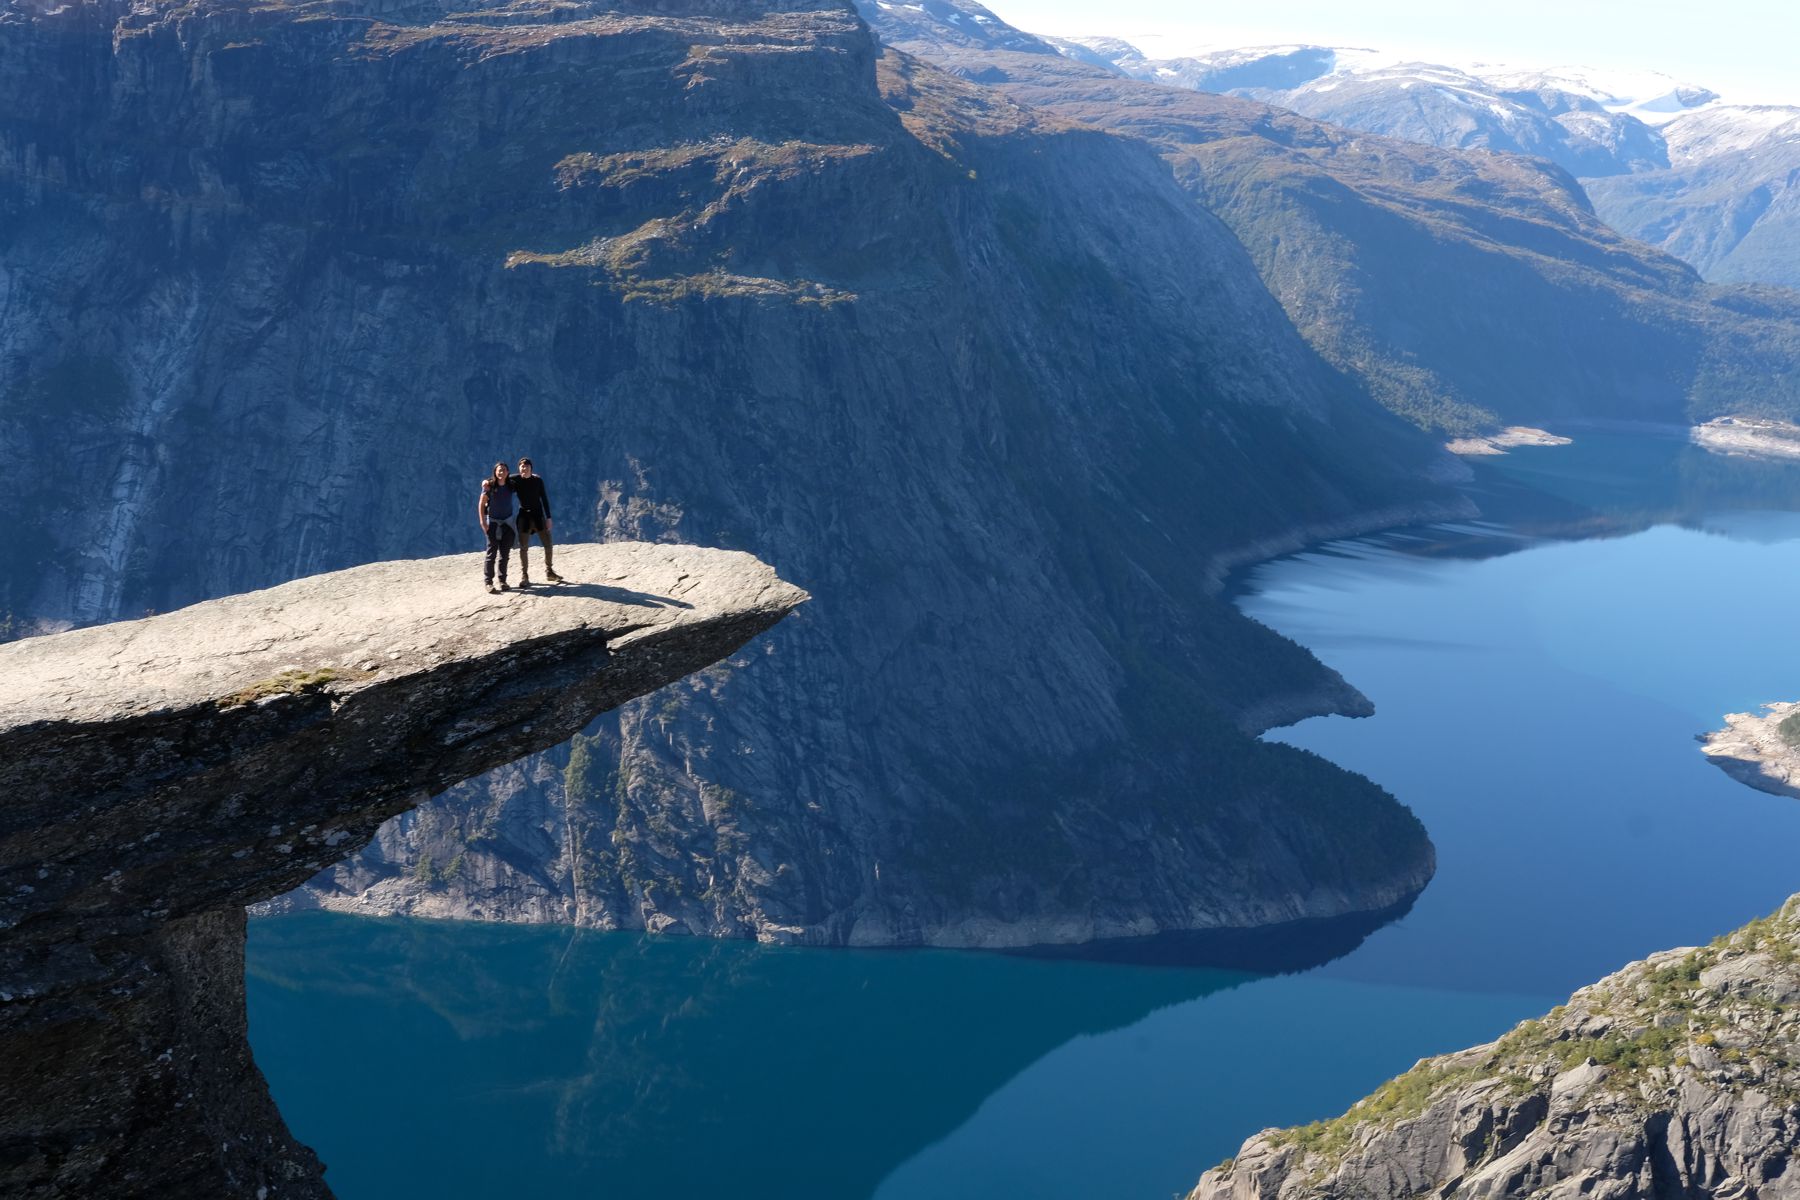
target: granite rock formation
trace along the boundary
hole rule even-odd
[[[1250,1139],[1234,1159],[1204,1175],[1189,1200],[1312,1200],[1316,1198],[1530,1197],[1545,1198],[1789,1200],[1800,1195],[1800,900],[1797,895],[1778,912],[1699,948],[1664,951],[1589,986],[1540,1020],[1527,1021],[1493,1044],[1423,1061],[1338,1118],[1299,1129],[1265,1131]]]
[[[1746,786],[1771,794],[1800,797],[1800,703],[1778,702],[1765,705],[1762,713],[1727,713],[1725,728],[1700,736],[1702,751],[1710,761]]]
[[[0,13],[0,450],[91,485],[52,492],[45,536],[0,544],[0,607],[29,620],[118,618],[360,562],[474,545],[474,484],[494,460],[531,453],[548,481],[561,537],[692,542],[754,550],[818,600],[761,645],[755,671],[727,662],[591,728],[575,750],[518,764],[403,822],[296,901],[817,942],[1007,945],[1379,912],[1421,887],[1433,865],[1424,830],[1380,789],[1312,756],[1245,735],[1266,720],[1366,704],[1301,648],[1246,620],[1217,594],[1218,567],[1246,547],[1466,508],[1429,477],[1443,457],[1301,340],[1230,230],[1194,203],[1146,146],[1046,117],[879,45],[851,8],[824,0],[633,0],[495,4],[97,2],[15,5]]]
[[[538,593],[485,593],[476,555],[368,565],[127,623],[101,626],[0,646],[0,1031],[0,1192],[17,1197],[171,1196],[326,1197],[317,1159],[288,1135],[244,1040],[244,905],[281,893],[366,843],[383,821],[464,778],[563,741],[600,713],[731,655],[807,597],[745,553],[623,543],[565,547],[566,571],[583,582]]]

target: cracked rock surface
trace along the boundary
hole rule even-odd
[[[473,775],[565,741],[596,715],[728,656],[807,598],[750,555],[683,546],[618,543],[559,547],[565,586],[489,596],[481,587],[478,554],[371,564],[151,617],[0,646],[0,998],[0,1193],[10,1196],[327,1196],[316,1158],[288,1135],[244,1041],[243,906],[281,893],[366,844],[382,821]]]
[[[1265,1131],[1248,1140],[1235,1158],[1203,1175],[1189,1200],[1311,1200],[1315,1198],[1509,1197],[1662,1200],[1666,1197],[1781,1200],[1800,1194],[1800,895],[1777,912],[1701,947],[1661,951],[1575,993],[1568,1003],[1484,1046],[1422,1061],[1338,1118],[1295,1129]]]

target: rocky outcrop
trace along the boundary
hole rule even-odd
[[[1730,456],[1780,460],[1800,459],[1800,424],[1739,416],[1725,416],[1694,427],[1689,434],[1693,442],[1712,452]]]
[[[1702,947],[1661,952],[1574,994],[1569,1003],[1485,1046],[1422,1062],[1338,1118],[1298,1129],[1264,1131],[1248,1141],[1234,1159],[1204,1175],[1189,1200],[1309,1200],[1313,1198],[1520,1197],[1662,1200],[1667,1197],[1774,1200],[1800,1196],[1800,900],[1798,895],[1779,912]]]
[[[327,1196],[315,1157],[288,1136],[244,1041],[243,906],[283,892],[365,844],[383,821],[467,777],[565,740],[600,713],[731,655],[807,597],[748,554],[621,543],[564,547],[565,587],[488,596],[474,555],[369,565],[124,624],[101,626],[0,646],[0,945],[0,1190],[9,1196]]]
[[[549,482],[559,537],[705,543],[753,550],[818,599],[757,649],[617,712],[572,749],[512,766],[401,822],[296,902],[827,943],[1004,945],[1270,924],[1386,910],[1430,877],[1431,846],[1413,817],[1368,781],[1239,729],[1275,696],[1333,703],[1349,694],[1309,653],[1243,617],[1212,588],[1217,553],[1361,514],[1457,501],[1429,476],[1442,450],[1386,413],[1300,339],[1233,234],[1190,199],[1146,146],[1052,119],[879,45],[851,8],[831,0],[633,0],[498,4],[98,0],[0,11],[0,458],[51,464],[93,487],[53,489],[44,537],[0,540],[0,607],[29,620],[133,616],[324,569],[473,545],[474,483],[494,460],[530,453]]]
[[[1800,703],[1774,703],[1766,705],[1762,713],[1727,713],[1726,728],[1699,736],[1703,751],[1710,761],[1739,781],[1758,790],[1777,795],[1800,797]]]
[[[1492,435],[1454,439],[1445,447],[1455,454],[1467,456],[1484,456],[1505,455],[1509,450],[1521,447],[1552,447],[1572,444],[1572,439],[1542,430],[1524,426],[1511,426]]]

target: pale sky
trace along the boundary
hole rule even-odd
[[[1292,42],[1364,47],[1442,63],[1501,62],[1526,67],[1581,65],[1609,71],[1656,71],[1718,91],[1729,101],[1745,103],[1800,103],[1800,1],[1781,0],[1639,0],[1626,4],[1588,0],[1499,0],[1477,5],[1445,0],[1239,0],[1235,3],[1181,3],[1176,0],[983,0],[1005,21],[1028,31],[1066,36],[1111,35],[1129,40],[1156,58],[1208,49]]]

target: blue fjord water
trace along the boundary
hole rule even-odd
[[[1375,778],[1421,815],[1439,851],[1439,874],[1409,912],[1333,962],[1285,975],[926,951],[811,951],[728,943],[311,914],[252,922],[248,974],[253,1048],[295,1133],[320,1151],[339,1196],[678,1198],[719,1192],[770,1198],[1167,1197],[1260,1128],[1330,1116],[1421,1056],[1487,1040],[1625,961],[1662,947],[1700,941],[1771,909],[1800,886],[1800,801],[1754,793],[1705,763],[1692,740],[1730,711],[1800,694],[1800,655],[1790,616],[1800,572],[1800,470],[1712,460],[1674,441],[1594,431],[1567,448],[1520,451],[1480,471],[1484,524],[1415,529],[1325,546],[1257,568],[1238,582],[1241,607],[1316,651],[1377,703],[1373,719],[1321,718],[1272,734]]]

